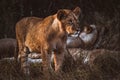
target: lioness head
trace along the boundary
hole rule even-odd
[[[79,30],[79,19],[78,19],[81,12],[80,8],[78,7],[77,6],[74,10],[70,10],[64,9],[58,11],[57,14],[57,18],[62,24],[64,31],[65,29],[68,34],[69,36],[69,34],[73,34],[77,31]]]
[[[79,36],[81,39],[81,41],[82,39],[86,47],[92,46],[96,41],[98,37],[98,33],[97,29],[95,25],[85,25],[83,28],[83,29]]]

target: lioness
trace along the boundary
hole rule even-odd
[[[0,39],[0,59],[8,57],[13,57],[15,52],[16,44],[16,40],[12,38],[3,38],[5,39]]]
[[[73,10],[65,9],[58,10],[57,14],[51,15],[43,19],[41,19],[34,17],[28,17],[23,19],[18,22],[17,21],[16,28],[16,37],[18,44],[19,51],[18,54],[18,59],[20,60],[21,64],[21,69],[25,74],[29,74],[29,64],[27,62],[27,58],[29,53],[35,52],[37,53],[41,53],[43,62],[43,70],[46,72],[48,72],[48,69],[50,69],[50,60],[52,53],[53,52],[54,52],[54,56],[55,70],[57,73],[61,68],[64,57],[65,52],[66,54],[66,40],[68,35],[71,34],[72,34],[79,30],[79,18],[78,20],[81,11],[79,7],[77,7]]]
[[[84,46],[85,48],[93,46],[93,45],[96,41],[98,37],[98,33],[97,29],[95,25],[85,25],[83,30],[80,34],[79,36],[84,43]]]
[[[98,32],[95,25],[84,25],[83,27],[83,31],[82,29],[81,32],[71,36],[67,38],[67,48],[88,48],[92,46],[94,44],[98,37]]]

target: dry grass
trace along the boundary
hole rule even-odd
[[[107,53],[102,55],[96,58],[92,67],[88,66],[87,64],[83,64],[81,60],[81,58],[79,61],[72,63],[72,66],[67,66],[70,65],[71,65],[70,60],[66,58],[68,60],[66,60],[64,65],[63,68],[63,72],[62,72],[58,75],[57,75],[54,73],[50,73],[50,80],[119,80],[120,78],[120,53],[115,54],[111,53]],[[25,76],[20,73],[20,68],[18,64],[17,64],[13,61],[0,61],[0,80],[26,80],[29,78],[25,78]],[[30,73],[29,79],[32,80],[45,80],[45,76],[43,74],[41,64],[37,63],[32,63],[30,67],[31,75]]]
[[[114,52],[112,53],[108,53],[98,56],[94,61],[92,67],[88,66],[90,65],[84,64],[82,62],[82,58],[78,59],[80,60],[76,62],[73,61],[72,63],[70,59],[65,60],[65,62],[63,68],[63,72],[62,72],[58,75],[54,74],[56,73],[51,73],[50,76],[50,80],[120,80],[120,53],[116,54]],[[112,17],[108,17],[107,15],[98,13],[96,11],[94,15],[89,15],[87,18],[89,22],[89,16],[94,16],[94,20],[93,21],[95,25],[96,23],[97,28],[99,31],[99,38],[96,42],[96,46],[95,44],[94,48],[106,48],[112,50],[120,50],[120,45],[118,44],[120,41],[120,15],[118,11],[116,11]],[[0,61],[0,80],[26,80],[25,76],[20,72],[20,66],[13,61]],[[32,80],[45,80],[45,78],[43,74],[41,64],[33,63],[35,64],[31,64],[30,69],[31,73],[29,79]]]

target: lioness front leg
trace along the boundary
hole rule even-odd
[[[55,72],[59,73],[60,70],[61,72],[61,68],[63,63],[65,51],[65,49],[60,49],[54,52],[54,62],[55,68]]]
[[[43,71],[45,72],[49,72],[50,68],[51,69],[50,65],[51,67],[51,59],[52,51],[50,51],[43,49],[42,51],[41,49],[41,54],[43,66]]]
[[[43,67],[43,73],[45,77],[46,80],[49,80],[50,79],[50,75],[49,71],[50,71],[51,57],[52,54],[51,51],[44,49],[42,49],[41,52],[42,61]]]
[[[21,70],[24,74],[29,75],[30,73],[29,69],[28,56],[28,51],[26,47],[24,47],[20,52],[20,60],[21,66]]]

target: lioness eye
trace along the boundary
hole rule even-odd
[[[70,18],[69,23],[70,25],[74,23],[73,22]]]
[[[70,18],[69,22],[72,23],[73,22]]]

